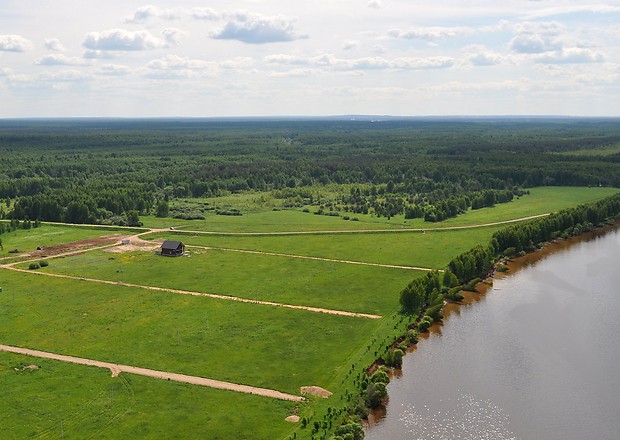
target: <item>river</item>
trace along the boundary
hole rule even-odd
[[[366,433],[366,440],[431,439],[468,439],[575,440],[579,439],[616,440],[620,435],[620,230],[616,229],[603,234],[599,233],[553,244],[512,264],[509,272],[496,277],[493,287],[481,294],[471,294],[462,306],[449,306],[443,325],[433,327],[430,335],[419,343],[404,359],[402,372],[395,375],[388,387],[389,403],[385,414],[377,414]]]

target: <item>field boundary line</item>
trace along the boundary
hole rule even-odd
[[[142,285],[117,281],[90,278],[61,274],[51,273],[17,268],[10,265],[0,265],[0,268],[29,274],[82,281],[104,284],[119,286],[138,288],[147,290],[195,296],[205,297],[223,300],[285,308],[341,316],[372,319],[379,319],[383,317],[379,315],[329,309],[310,306],[297,305],[245,298],[226,295],[208,293],[153,286]]]
[[[321,257],[297,255],[291,254],[263,251],[240,249],[193,245],[186,245],[187,248],[194,248],[208,250],[216,250],[220,251],[244,253],[270,256],[274,256],[321,261],[339,263],[390,268],[425,271],[429,272],[436,270],[439,272],[443,272],[443,270],[434,269],[419,267],[378,263],[365,262],[348,260],[344,260]]]
[[[256,387],[211,379],[201,377],[162,371],[95,360],[31,349],[23,348],[0,344],[0,351],[8,352],[41,358],[49,359],[63,362],[109,369],[113,377],[117,376],[122,372],[134,374],[164,380],[169,380],[213,388],[255,395],[277,399],[299,402],[305,400],[303,397],[265,388]]]

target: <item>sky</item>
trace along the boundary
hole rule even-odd
[[[620,116],[620,0],[583,1],[567,0],[258,0],[202,1],[180,0],[152,1],[116,0],[0,0],[0,118],[49,117],[188,117],[374,115],[417,116],[442,115],[533,115]]]

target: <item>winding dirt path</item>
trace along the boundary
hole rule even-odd
[[[281,253],[262,251],[239,249],[214,247],[193,245],[186,245],[187,248],[193,248],[209,250],[214,250],[262,255],[286,257],[291,258],[304,259],[329,262],[352,264],[378,267],[425,271],[432,271],[437,269],[410,266],[396,265],[355,261],[326,258],[322,257],[308,256]],[[443,272],[443,270],[436,270],[439,272]]]
[[[299,402],[304,400],[303,397],[285,393],[274,390],[227,382],[195,376],[155,370],[139,367],[117,364],[101,361],[23,348],[0,344],[0,351],[8,352],[70,363],[109,369],[114,377],[118,376],[122,372],[160,379],[169,380],[219,389],[262,396],[277,399]]]
[[[359,318],[376,319],[383,317],[379,315],[352,312],[308,306],[296,305],[251,299],[232,296],[174,289],[162,287],[142,285],[124,282],[82,277],[60,274],[22,269],[10,265],[0,265],[0,268],[29,274],[82,281],[119,286],[138,288],[147,290],[195,296],[207,297],[216,299],[246,303],[263,305],[308,311],[318,313]]]

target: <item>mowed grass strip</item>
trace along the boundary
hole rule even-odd
[[[74,256],[50,260],[48,267],[38,270],[43,273],[52,273],[198,292],[233,296],[242,298],[303,306],[310,306],[351,312],[383,315],[394,310],[398,305],[398,294],[403,287],[422,272],[413,270],[356,265],[264,255],[230,252],[218,250],[190,249],[190,257],[171,258],[158,256],[153,252],[137,252],[117,253],[94,251]],[[29,264],[23,264],[16,267],[27,268]]]
[[[141,289],[35,276],[6,270],[1,272],[3,292],[0,296],[0,340],[4,344],[105,361],[197,376],[273,389],[298,395],[300,386],[311,385],[327,387],[340,365],[376,331],[381,320],[343,317],[198,297],[146,291]]]
[[[29,438],[96,438],[119,439],[133,438],[148,439],[174,438],[245,439],[269,439],[282,438],[292,430],[292,425],[283,420],[292,412],[294,404],[277,400],[125,374],[113,379],[107,370],[70,364],[8,353],[0,353],[0,379],[3,397],[0,401],[0,422],[3,440],[15,440]],[[31,365],[39,368],[25,368]]]

